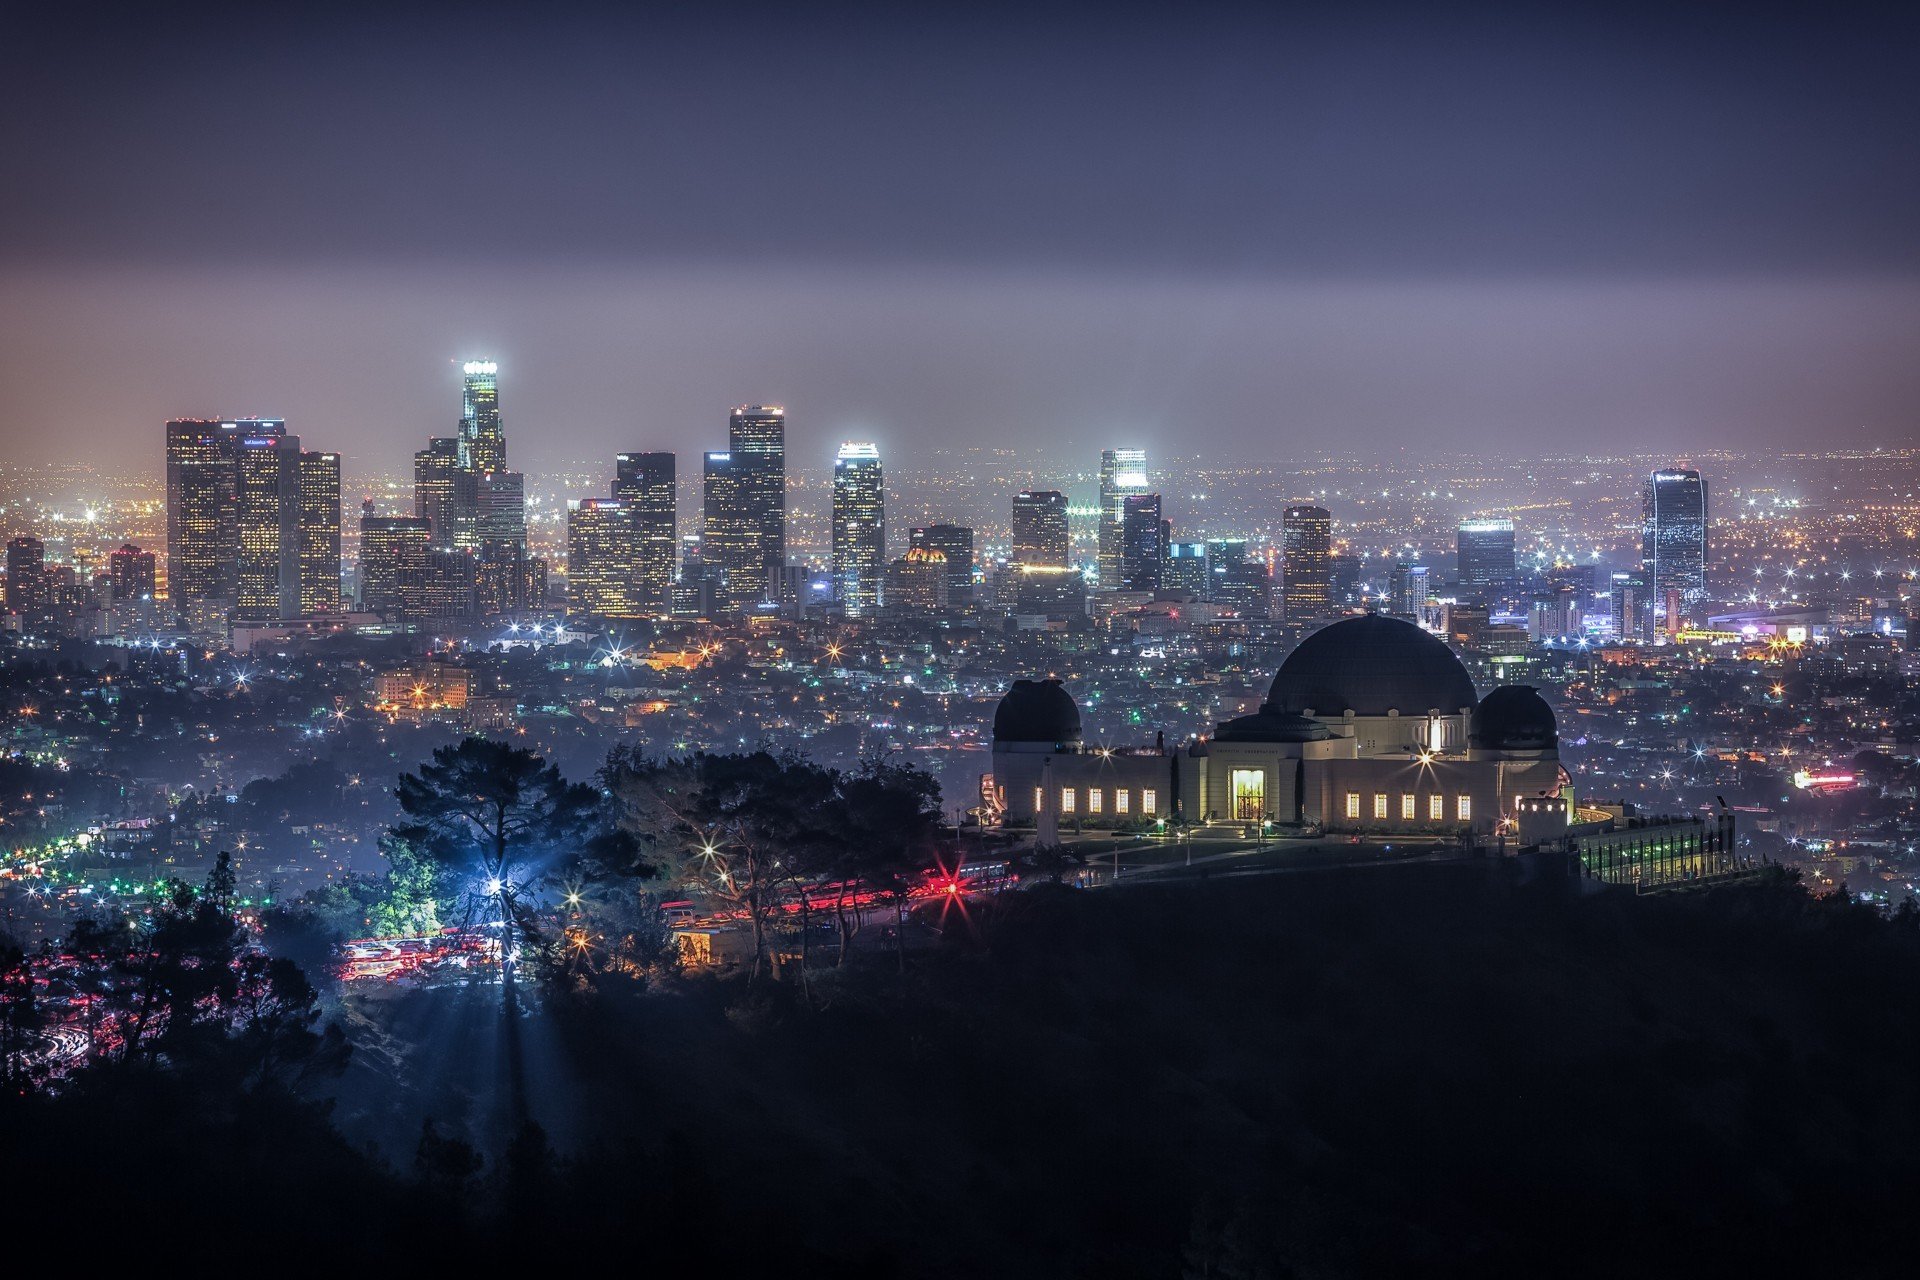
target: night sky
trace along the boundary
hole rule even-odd
[[[1920,22],[1899,8],[1716,6],[1320,6],[1307,10],[811,6],[805,16],[707,5],[669,16],[581,6],[529,18],[507,9],[276,11],[46,6],[0,38],[0,438],[9,461],[106,456],[158,471],[164,417],[272,413],[356,470],[395,467],[457,417],[456,356],[498,357],[513,462],[528,469],[630,448],[717,448],[731,403],[787,403],[796,462],[824,463],[841,437],[876,438],[897,467],[941,446],[1017,447],[1079,457],[1110,443],[1288,463],[1329,450],[1488,453],[1898,443],[1920,434]]]

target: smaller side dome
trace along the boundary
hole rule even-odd
[[[1022,679],[1015,681],[996,709],[993,726],[993,737],[996,742],[1078,745],[1081,741],[1081,718],[1077,703],[1056,678],[1039,681]]]
[[[1533,686],[1503,685],[1492,690],[1478,703],[1473,714],[1469,740],[1471,747],[1488,750],[1539,751],[1558,749],[1557,720],[1551,707]]]

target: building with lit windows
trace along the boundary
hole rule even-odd
[[[884,610],[889,616],[907,618],[933,617],[948,611],[950,598],[947,560],[943,552],[924,546],[916,546],[888,565],[882,601]]]
[[[305,451],[295,455],[295,510],[293,514],[294,574],[291,612],[283,612],[282,617],[310,617],[341,612],[342,541],[339,454]]]
[[[786,562],[785,410],[779,406],[743,406],[733,409],[729,421],[728,457],[735,497],[731,505],[721,513],[724,520],[738,524],[738,531],[728,540],[734,548],[729,558],[717,561],[727,572],[731,591],[742,608],[769,596],[775,578]],[[708,520],[715,515],[709,504]]]
[[[1511,587],[1517,576],[1514,522],[1509,518],[1476,518],[1463,521],[1457,528],[1457,579],[1461,588],[1495,592]]]
[[[944,557],[947,575],[947,601],[944,607],[958,610],[966,607],[973,602],[974,530],[968,527],[946,524],[936,524],[910,529],[908,547],[937,551]]]
[[[524,476],[521,472],[506,471],[480,473],[476,478],[477,497],[474,544],[479,548],[491,544],[507,544],[525,548],[527,536]]]
[[[831,515],[831,568],[836,597],[849,618],[869,617],[879,605],[881,581],[885,564],[884,480],[880,456],[874,443],[846,442],[840,448],[834,464]]]
[[[506,468],[506,446],[498,396],[498,364],[491,360],[466,361],[462,366],[462,415],[459,423],[457,456],[462,469],[478,474],[504,472]]]
[[[374,515],[369,511],[361,516],[359,527],[358,604],[362,611],[400,618],[424,616],[427,557],[432,542],[430,521],[426,517]]]
[[[1158,592],[1161,588],[1169,531],[1162,517],[1160,494],[1130,494],[1123,499],[1122,508],[1120,587],[1135,592]]]
[[[1205,600],[1208,592],[1207,548],[1204,542],[1170,542],[1162,575],[1162,587],[1167,590],[1190,594]]]
[[[1128,497],[1147,493],[1150,483],[1145,450],[1136,448],[1121,448],[1102,451],[1099,481],[1098,549],[1098,587],[1104,591],[1124,589],[1124,532],[1125,503]]]
[[[19,616],[24,627],[29,627],[43,620],[51,605],[51,584],[46,570],[44,541],[28,534],[9,539],[6,555],[7,576],[4,595],[6,613]]]
[[[1706,568],[1708,561],[1708,485],[1696,469],[1665,469],[1652,472],[1643,494],[1642,576],[1656,599],[1664,599],[1669,592],[1678,592],[1682,605],[1692,606],[1706,598]]]
[[[1401,562],[1394,565],[1389,577],[1389,602],[1391,612],[1396,616],[1418,620],[1430,597],[1429,572],[1426,566]]]
[[[1013,497],[1012,510],[1010,563],[1014,565],[1040,565],[1064,568],[1070,564],[1071,550],[1068,500],[1065,494],[1058,491],[1021,491]]]
[[[167,572],[170,612],[183,619],[193,607],[207,605],[225,609],[234,597],[237,573],[236,486],[235,455],[242,424],[200,419],[175,419],[165,423],[167,488]]]
[[[591,498],[569,503],[567,518],[568,560],[568,611],[572,614],[614,619],[643,617],[649,612],[640,578],[636,528],[632,507],[617,500]]]
[[[1121,826],[1164,819],[1192,824],[1269,825],[1359,833],[1510,838],[1526,845],[1564,833],[1572,810],[1571,788],[1559,762],[1556,718],[1550,706],[1529,686],[1500,686],[1480,698],[1464,665],[1442,641],[1404,619],[1373,614],[1338,621],[1309,635],[1282,664],[1259,711],[1219,724],[1211,736],[1180,745],[1134,749],[1090,746],[1081,737],[1079,708],[1058,681],[1016,681],[995,715],[992,771],[984,789],[1003,821],[1058,831],[1062,825]]]
[[[1332,596],[1332,554],[1330,513],[1324,508],[1310,505],[1291,506],[1284,510],[1282,527],[1284,616],[1286,621],[1296,623],[1324,617],[1328,614]]]
[[[611,496],[629,507],[632,513],[639,582],[645,604],[664,607],[669,603],[677,550],[677,503],[676,460],[673,452],[627,452],[616,456],[616,473]]]
[[[1208,587],[1203,598],[1233,611],[1245,618],[1269,618],[1273,607],[1271,576],[1265,562],[1249,553],[1248,545],[1244,539],[1217,539],[1206,543],[1206,556]]]
[[[479,518],[479,475],[460,466],[461,444],[457,438],[439,437],[430,440],[426,449],[416,452],[414,472],[415,516],[430,520],[433,546],[445,548],[471,548],[477,545]]]
[[[151,599],[156,592],[156,557],[151,553],[129,542],[107,556],[111,598],[115,603]]]

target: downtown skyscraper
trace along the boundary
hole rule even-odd
[[[1456,551],[1457,581],[1463,589],[1474,589],[1482,593],[1499,591],[1512,587],[1517,577],[1517,564],[1514,522],[1510,517],[1468,519],[1458,526]]]
[[[427,447],[415,454],[415,516],[431,520],[433,547],[484,552],[491,546],[494,559],[524,559],[526,543],[525,487],[523,473],[507,470],[507,449],[499,398],[498,363],[492,360],[472,360],[462,363],[461,415],[454,436],[430,438]]]
[[[704,564],[725,574],[725,600],[731,609],[742,610],[774,595],[778,576],[786,560],[785,410],[778,406],[743,406],[732,410],[729,422],[729,449],[705,454],[701,557]]]
[[[1071,550],[1068,500],[1064,493],[1055,490],[1019,491],[1012,500],[1010,562],[1015,565],[1037,565],[1064,568],[1070,564]]]
[[[1324,616],[1329,610],[1332,592],[1331,514],[1324,508],[1312,505],[1297,505],[1284,509],[1282,529],[1284,618],[1288,622],[1296,623]]]
[[[1648,477],[1643,496],[1642,578],[1659,601],[1676,591],[1682,603],[1690,605],[1705,599],[1708,556],[1708,487],[1699,470],[1677,468],[1656,470]]]
[[[612,496],[627,508],[633,526],[632,543],[640,590],[647,604],[664,607],[669,602],[677,548],[677,503],[676,462],[674,453],[655,451],[617,454]]]
[[[498,364],[491,360],[478,360],[462,363],[462,411],[458,434],[459,462],[463,469],[479,474],[506,471],[506,445],[498,398]]]
[[[1122,534],[1121,589],[1136,592],[1157,592],[1161,588],[1169,531],[1161,512],[1161,500],[1159,494],[1129,494],[1123,501]]]
[[[1099,590],[1106,591],[1121,589],[1124,584],[1124,532],[1125,502],[1128,497],[1146,493],[1150,487],[1145,450],[1136,448],[1105,449],[1100,458],[1097,570]]]
[[[831,520],[831,569],[836,597],[849,618],[870,617],[879,606],[880,588],[885,566],[884,482],[880,456],[874,443],[848,442],[841,445],[834,465]]]
[[[166,424],[168,488],[168,571],[170,606],[177,620],[197,611],[257,622],[308,617],[340,610],[339,455],[305,451],[280,419],[176,420]]]

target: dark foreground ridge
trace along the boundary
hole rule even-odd
[[[1479,866],[1427,866],[1086,893],[1047,886],[975,905],[939,951],[822,975],[811,991],[694,978],[549,997],[502,1029],[497,991],[424,990],[358,1013],[363,1032],[420,1044],[362,1053],[334,1113],[279,1093],[237,1091],[215,1071],[98,1068],[55,1099],[10,1100],[0,1109],[14,1230],[247,1251],[255,1263],[462,1265],[522,1254],[561,1265],[601,1256],[713,1275],[1337,1276],[1738,1272],[1904,1273],[1909,1190],[1920,1183],[1920,917],[1809,896],[1786,876],[1667,898],[1571,898]],[[491,1017],[495,1045],[430,1043],[433,1030]],[[495,1105],[504,1060],[524,1064],[524,1114]],[[391,1097],[359,1096],[384,1061]]]

